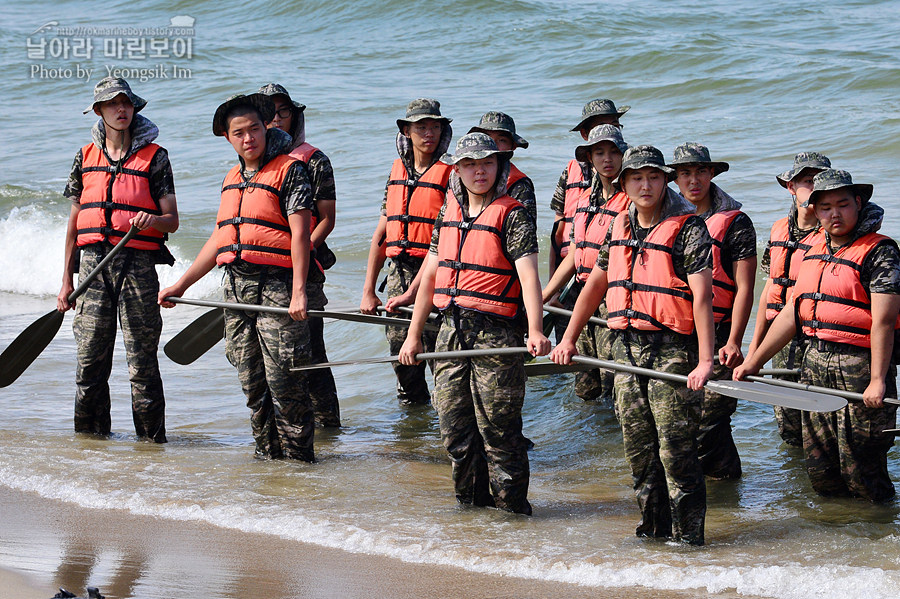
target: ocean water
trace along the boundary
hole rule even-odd
[[[571,129],[588,99],[605,96],[632,108],[623,118],[625,141],[658,145],[668,156],[679,142],[699,141],[732,167],[715,181],[742,202],[756,225],[761,249],[772,223],[786,213],[790,198],[774,179],[800,150],[821,150],[859,181],[875,183],[874,200],[887,210],[883,233],[898,236],[900,105],[896,92],[900,71],[900,2],[730,3],[616,3],[465,0],[440,6],[408,1],[335,3],[315,0],[300,3],[106,2],[33,3],[0,7],[0,50],[6,75],[0,119],[0,347],[6,347],[29,323],[52,308],[59,287],[68,203],[60,196],[76,150],[88,141],[93,116],[82,116],[94,83],[112,67],[136,70],[130,82],[150,102],[142,113],[157,124],[173,165],[182,224],[169,243],[178,263],[159,272],[164,286],[180,277],[212,230],[221,179],[236,157],[229,144],[211,134],[211,114],[225,97],[277,80],[307,105],[307,140],[326,151],[335,166],[339,223],[328,241],[339,257],[326,288],[332,306],[354,306],[359,300],[368,245],[394,152],[395,123],[413,97],[438,97],[459,138],[486,110],[508,111],[531,146],[514,159],[537,185],[541,250],[546,250],[552,216],[548,204],[557,179],[580,139]],[[570,376],[531,379],[525,406],[525,433],[537,444],[531,453],[533,518],[457,508],[433,410],[401,408],[395,403],[391,368],[376,365],[348,367],[335,371],[345,427],[337,432],[317,432],[315,465],[253,460],[247,409],[234,372],[219,345],[188,368],[162,358],[170,444],[160,447],[136,442],[132,430],[123,350],[117,349],[112,380],[114,436],[109,441],[75,437],[71,431],[74,356],[70,316],[54,342],[16,383],[0,391],[0,485],[103,510],[116,508],[173,520],[194,520],[338,548],[527,578],[575,582],[606,592],[631,587],[773,597],[896,597],[900,578],[900,506],[818,498],[808,485],[801,453],[781,445],[769,407],[742,402],[733,425],[746,472],[740,482],[708,483],[707,547],[692,549],[633,538],[638,513],[612,410],[574,399]],[[118,39],[155,37],[115,30],[164,27],[177,15],[195,18],[190,55],[116,57]],[[387,354],[387,345],[378,327],[336,322],[325,326],[330,358],[350,359]],[[203,311],[184,306],[165,312],[164,343]],[[191,290],[192,297],[216,297],[221,275],[212,272]],[[34,573],[53,572],[61,556],[49,555],[28,563]],[[72,56],[72,47],[88,36],[95,42],[91,59]],[[15,551],[0,534],[0,565],[15,563]],[[893,479],[900,480],[900,460],[895,449],[888,456]],[[28,54],[46,40],[45,59]],[[91,582],[103,590],[105,572],[98,571]]]

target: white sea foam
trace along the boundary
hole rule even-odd
[[[509,546],[502,557],[486,547],[448,546],[440,541],[441,534],[412,539],[407,535],[367,530],[364,526],[329,522],[318,511],[312,516],[292,510],[288,515],[279,509],[246,504],[204,505],[170,501],[156,503],[133,490],[109,490],[84,478],[61,487],[54,475],[23,474],[3,464],[0,468],[0,484],[93,509],[125,509],[136,515],[161,517],[172,520],[202,522],[234,530],[275,535],[283,538],[351,552],[393,557],[412,563],[446,565],[480,573],[575,584],[599,588],[645,587],[659,590],[720,592],[727,591],[779,599],[844,598],[893,599],[900,582],[899,571],[821,563],[815,565],[788,563],[776,565],[722,566],[698,563],[667,564],[644,561],[634,557],[611,558],[599,563],[573,560],[565,555],[539,557],[527,554],[527,548],[516,551],[522,557],[509,557]]]
[[[0,291],[39,296],[52,296],[59,292],[62,274],[64,243],[66,232],[67,218],[33,203],[27,206],[12,208],[5,218],[0,218],[0,272],[4,273],[0,281]],[[169,247],[177,261],[172,267],[158,266],[160,284],[163,288],[173,283],[188,269],[195,255],[184,256],[177,245],[170,243]],[[221,274],[216,269],[192,286],[186,297],[207,297],[215,293],[221,283]]]

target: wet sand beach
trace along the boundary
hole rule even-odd
[[[4,597],[47,599],[60,587],[82,595],[87,586],[96,586],[107,599],[126,597],[213,597],[220,596],[264,598],[351,598],[382,599],[462,597],[539,599],[543,598],[632,597],[636,598],[693,597],[698,595],[643,589],[609,590],[474,573],[450,567],[405,563],[400,560],[330,549],[264,534],[244,533],[197,522],[180,522],[130,514],[123,510],[95,510],[82,508],[66,502],[45,499],[31,493],[0,487],[0,501],[6,549],[15,548],[17,555],[0,555],[0,588]]]

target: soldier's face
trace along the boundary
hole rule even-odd
[[[265,137],[266,127],[256,112],[249,112],[245,114],[234,116],[229,120],[225,136],[238,154],[247,162],[255,162],[261,157],[265,149]]]
[[[648,166],[639,169],[627,171],[623,185],[624,190],[632,202],[640,209],[654,209],[661,200],[664,189],[667,183],[667,175],[659,169]]]
[[[437,149],[441,137],[442,129],[441,121],[436,119],[426,118],[406,125],[404,129],[404,133],[410,140],[415,150],[425,154],[433,154]]]
[[[492,155],[482,159],[473,159],[467,158],[463,159],[456,165],[456,169],[464,185],[469,192],[478,195],[484,195],[490,192],[495,186],[498,170],[498,161],[496,155]]]
[[[280,97],[276,95],[273,99],[276,112],[274,117],[269,127],[275,127],[287,133],[291,133],[293,122],[293,109],[292,105]]]
[[[505,152],[508,151],[512,151],[516,148],[512,137],[507,133],[499,131],[485,131],[487,135],[489,135],[497,146],[498,150]]]
[[[798,208],[802,208],[807,207],[807,203],[813,190],[813,182],[816,171],[812,169],[805,169],[787,184],[787,188],[790,193],[796,197]]]
[[[102,118],[106,127],[119,131],[124,131],[128,129],[132,122],[134,114],[134,106],[126,94],[121,93],[110,100],[98,103],[94,108],[94,112]]]
[[[819,195],[814,205],[817,218],[825,231],[829,233],[835,240],[840,240],[851,235],[856,226],[861,206],[861,198],[857,196],[847,187],[823,192]]]
[[[618,175],[622,164],[623,154],[615,144],[609,141],[602,141],[592,147],[590,153],[591,163],[600,175],[608,179],[615,179]]]
[[[710,166],[699,164],[693,165],[684,165],[676,167],[676,182],[683,196],[695,205],[700,203],[708,198],[712,179],[714,172]]]

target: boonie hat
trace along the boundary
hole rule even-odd
[[[653,167],[666,173],[668,182],[673,180],[675,171],[671,167],[667,166],[662,151],[651,145],[631,146],[624,154],[621,171],[614,183],[620,183],[623,177],[628,170],[637,170],[646,167]]]
[[[452,119],[442,116],[440,110],[440,104],[437,100],[424,98],[420,98],[412,101],[408,104],[405,119],[397,119],[397,126],[402,131],[404,125],[428,118],[440,120],[450,123]]]
[[[491,111],[482,116],[478,126],[472,127],[468,133],[494,131],[505,132],[511,136],[516,147],[528,148],[529,142],[517,134],[515,124],[513,118],[503,112]]]
[[[583,162],[589,162],[591,148],[602,141],[607,141],[611,142],[624,154],[628,149],[628,144],[624,141],[621,130],[616,126],[609,124],[603,124],[595,127],[590,131],[587,141],[577,146],[575,152],[576,160]]]
[[[491,137],[484,133],[477,132],[467,134],[458,140],[456,147],[455,154],[445,153],[441,159],[441,161],[447,164],[453,165],[466,158],[475,159],[475,160],[482,159],[494,154],[507,159],[511,157],[512,152],[508,151],[500,151]]]
[[[792,168],[777,176],[776,179],[781,186],[786,188],[787,184],[807,168],[814,169],[820,172],[827,169],[831,168],[831,162],[824,154],[817,152],[802,152],[795,155]]]
[[[873,184],[854,184],[851,175],[848,171],[835,169],[827,169],[815,175],[813,182],[813,190],[809,197],[808,204],[814,204],[823,192],[839,189],[846,187],[852,188],[853,196],[860,196],[863,204],[867,203],[873,194]]]
[[[306,105],[293,100],[288,92],[282,85],[275,83],[269,83],[259,88],[258,93],[272,97],[272,96],[281,95],[285,96],[290,103],[300,112],[305,111]]]
[[[706,164],[711,166],[713,170],[713,177],[721,173],[729,170],[729,163],[721,161],[712,161],[707,147],[701,144],[692,142],[687,142],[675,148],[674,153],[674,160],[667,165],[674,168],[680,165],[693,164]]]
[[[232,108],[243,105],[251,106],[257,110],[262,118],[263,122],[267,124],[273,120],[275,113],[274,104],[269,96],[260,93],[248,94],[250,95],[237,94],[230,97],[217,108],[215,112],[212,126],[214,135],[219,136],[224,136],[227,129],[226,116]]]
[[[614,115],[619,118],[630,109],[630,106],[622,106],[621,109],[617,109],[613,101],[608,99],[594,99],[585,104],[582,111],[582,116],[580,122],[570,131],[579,131],[586,123],[590,119],[597,116],[603,116]]]
[[[120,94],[125,94],[134,106],[134,112],[137,113],[145,107],[147,101],[133,93],[125,78],[109,76],[102,79],[96,84],[93,94],[93,103],[83,111],[83,115],[93,111],[96,104],[100,102],[111,100]]]

